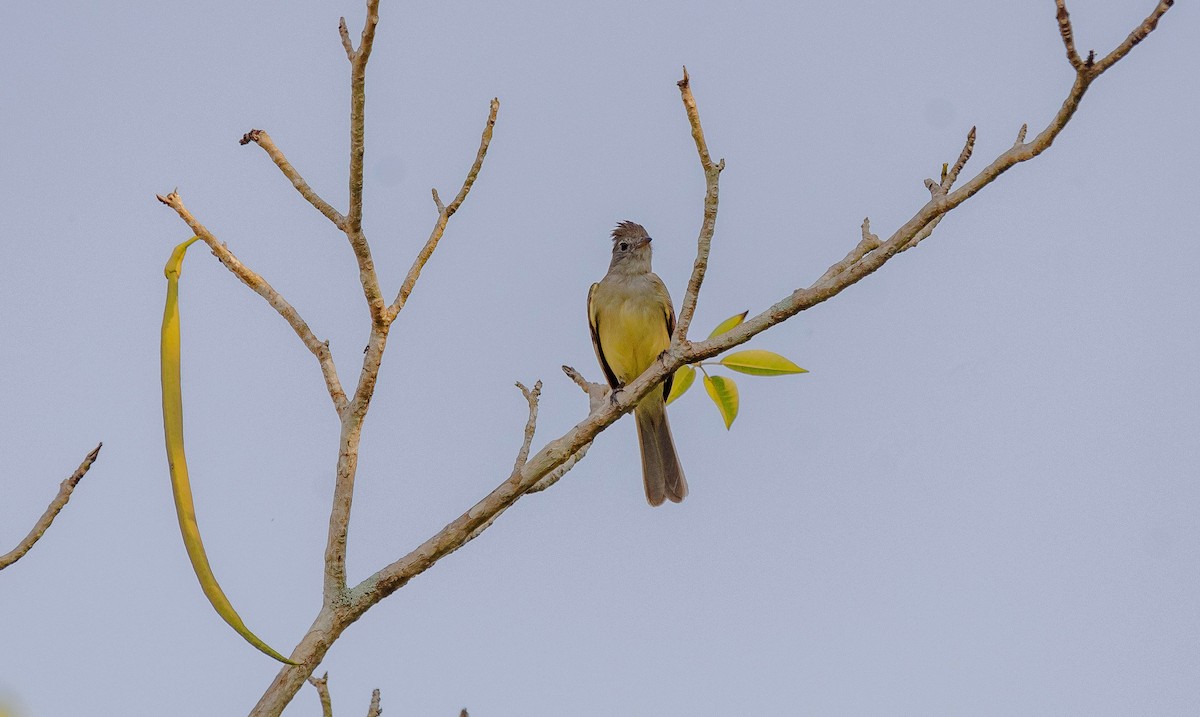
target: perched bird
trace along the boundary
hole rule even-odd
[[[600,364],[611,387],[616,390],[639,376],[668,348],[675,323],[675,315],[669,294],[662,280],[651,271],[651,238],[642,226],[631,221],[623,221],[612,232],[612,259],[607,273],[601,281],[592,285],[588,295],[588,316],[593,344]],[[661,505],[665,499],[680,503],[688,492],[687,482],[674,445],[666,412],[665,400],[671,389],[672,378],[668,376],[661,390],[650,391],[634,410],[641,451],[644,485],[648,502],[653,506]]]

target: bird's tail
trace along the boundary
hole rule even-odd
[[[688,494],[688,488],[682,467],[678,459],[667,416],[664,399],[659,391],[654,391],[635,409],[635,420],[640,443],[644,483],[647,499],[651,506],[659,506],[666,499],[678,503]]]

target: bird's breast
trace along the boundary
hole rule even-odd
[[[597,298],[599,307],[598,316],[599,339],[605,358],[616,377],[623,383],[630,382],[647,369],[660,353],[668,348],[670,339],[667,329],[666,311],[652,291],[615,291]]]

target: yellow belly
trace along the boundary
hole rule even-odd
[[[670,339],[663,307],[652,301],[625,298],[606,307],[599,319],[599,337],[604,356],[614,374],[622,384],[630,382],[646,370],[661,353],[668,348]]]

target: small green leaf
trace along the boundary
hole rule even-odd
[[[756,349],[733,352],[721,358],[720,363],[729,369],[750,375],[769,376],[802,373],[808,372],[781,355],[768,351]]]
[[[689,365],[683,365],[675,372],[671,390],[666,400],[668,405],[681,396],[690,388],[695,379],[696,371]]]
[[[745,318],[748,314],[748,310],[733,316],[719,323],[710,334],[708,338],[712,338],[718,335],[726,332],[743,322]]]
[[[725,423],[727,430],[730,428],[738,413],[739,399],[736,383],[732,379],[719,376],[711,376],[705,375],[704,382],[707,393],[716,405]]]

